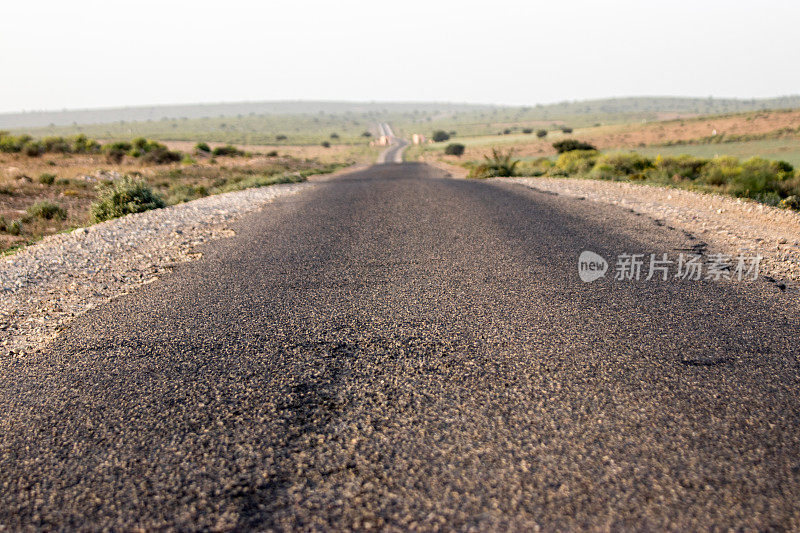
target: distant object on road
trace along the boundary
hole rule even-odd
[[[425,136],[424,135],[416,133],[412,135],[412,144],[415,145],[421,145],[427,142],[427,140]]]

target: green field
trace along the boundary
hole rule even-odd
[[[800,168],[800,139],[773,139],[767,140],[713,144],[668,146],[638,148],[634,151],[647,156],[654,156],[658,155],[669,156],[687,154],[699,157],[710,158],[718,156],[729,155],[744,159],[756,156],[774,160],[784,160]]]

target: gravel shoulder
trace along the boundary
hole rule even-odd
[[[39,349],[75,318],[111,299],[127,294],[131,289],[154,281],[174,265],[200,257],[197,247],[205,242],[235,234],[227,226],[242,215],[260,209],[277,197],[296,193],[314,185],[304,184],[280,185],[221,194],[162,209],[131,215],[67,233],[52,236],[0,261],[0,357],[11,355],[17,357]]]
[[[762,256],[762,273],[774,278],[779,285],[796,286],[800,280],[800,214],[745,200],[717,195],[655,186],[572,178],[522,178],[494,178],[495,182],[515,182],[537,190],[619,206],[696,235],[717,251],[735,256],[739,253]]]

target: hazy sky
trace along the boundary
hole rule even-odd
[[[204,1],[39,0],[35,3],[3,1],[0,7],[0,111],[97,107],[126,105],[288,99],[385,100],[530,104],[610,96],[663,95],[761,97],[800,93],[799,1],[795,0],[674,0],[464,1],[407,0],[402,2],[349,0],[305,1]]]

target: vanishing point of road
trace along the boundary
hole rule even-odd
[[[609,258],[622,253],[670,253],[703,248],[699,238],[619,208],[544,193],[510,183],[460,180],[420,163],[378,165],[319,182],[298,194],[281,197],[262,211],[239,219],[234,237],[204,245],[202,258],[76,319],[45,352],[0,364],[0,529],[39,529],[437,530],[710,529],[797,529],[800,525],[800,340],[796,302],[767,282],[657,281],[579,280],[577,255],[589,249]]]

